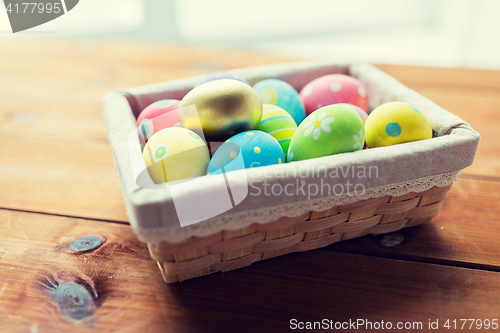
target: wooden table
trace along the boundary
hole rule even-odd
[[[430,323],[438,320],[440,330],[451,331],[443,327],[447,319],[456,320],[459,329],[463,323],[460,319],[500,319],[500,158],[500,141],[496,138],[500,121],[500,72],[473,70],[380,65],[381,69],[470,123],[482,136],[474,165],[464,170],[445,201],[442,212],[431,223],[402,231],[405,240],[395,248],[380,246],[381,236],[371,236],[335,244],[324,249],[289,255],[257,263],[247,268],[168,285],[163,282],[156,263],[149,258],[147,247],[139,242],[129,226],[106,134],[100,99],[107,91],[220,70],[291,60],[249,52],[138,44],[39,39],[19,41],[1,41],[0,46],[0,286],[0,332],[186,332],[211,331],[222,332],[289,331],[291,319],[303,322],[327,319],[337,323],[362,319],[374,322],[422,322],[424,332]],[[91,239],[80,239],[91,235],[97,236],[105,242],[100,246]]]

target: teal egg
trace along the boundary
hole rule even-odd
[[[284,163],[285,157],[281,146],[273,136],[264,132],[256,130],[242,132],[233,136],[221,145],[214,154],[207,168],[207,174],[217,174],[242,169]]]
[[[267,79],[256,83],[253,87],[258,94],[263,104],[273,104],[279,106],[289,113],[298,125],[305,119],[305,109],[302,101],[299,96],[299,93],[291,85],[284,81],[277,79]]]
[[[341,153],[354,151],[363,149],[365,141],[365,132],[363,123],[360,117],[352,108],[339,104],[325,106],[319,109],[310,114],[301,124],[295,132],[291,141],[288,153],[288,161],[298,161]]]

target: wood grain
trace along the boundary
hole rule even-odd
[[[102,146],[23,140],[5,139],[5,144],[0,151],[2,159],[11,163],[0,165],[0,181],[4,186],[0,187],[0,203],[2,207],[84,217],[105,219],[126,222],[127,219],[109,148]],[[425,225],[404,232],[409,243],[397,251],[384,249],[379,246],[376,237],[369,237],[347,243],[352,245],[337,244],[334,248],[341,248],[346,251],[366,254],[403,256],[421,260],[449,260],[498,266],[500,259],[498,252],[497,240],[500,229],[499,217],[500,183],[461,178],[453,187],[443,206],[443,211],[436,217],[431,225]],[[36,166],[36,173],[30,171],[32,166]],[[57,168],[58,172],[52,172]]]
[[[500,253],[497,242],[500,231],[500,146],[495,127],[500,121],[500,72],[475,70],[378,65],[381,69],[471,124],[482,136],[475,162],[453,186],[440,214],[430,223],[402,231],[404,242],[388,249],[379,244],[381,236],[370,236],[335,244],[323,250],[298,253],[257,263],[240,270],[217,274],[172,285],[165,285],[155,261],[151,260],[146,246],[139,242],[128,225],[122,198],[107,139],[101,104],[101,97],[110,90],[234,68],[282,62],[291,60],[253,52],[139,43],[80,41],[39,39],[27,41],[3,41],[0,45],[2,60],[0,66],[0,209],[0,226],[0,332],[195,332],[212,331],[223,332],[286,331],[292,318],[304,321],[330,319],[337,321],[362,318],[374,321],[420,321],[471,318],[494,319],[500,312]]]
[[[54,141],[50,140],[19,139],[0,137],[0,185],[0,207],[21,210],[33,211],[64,215],[102,219],[124,222],[128,221],[109,145]]]
[[[76,41],[72,40],[44,39],[27,42],[19,41],[1,41],[0,48],[2,59],[0,66],[0,99],[2,103],[0,110],[0,136],[45,138],[64,140],[71,139],[91,140],[107,142],[105,125],[102,114],[101,100],[106,93],[117,88],[131,87],[222,70],[281,62],[290,60],[286,58],[245,51],[215,49],[141,43]]]
[[[500,71],[490,71],[453,68],[433,68],[410,66],[376,65],[381,69],[424,96],[430,99],[440,106],[463,119],[481,134],[481,139],[475,159],[475,164],[463,170],[463,174],[500,177],[500,142],[497,138],[497,129],[500,119]]]
[[[500,91],[500,71],[459,68],[444,68],[432,67],[410,66],[393,65],[387,64],[377,64],[377,67],[406,84],[411,85],[414,83],[425,84],[432,87],[440,86],[448,89],[452,88],[456,88],[493,91]]]
[[[0,178],[7,185],[0,190],[0,207],[67,215],[127,221],[109,153],[104,152],[108,146],[100,101],[105,92],[121,86],[133,86],[215,70],[284,61],[273,57],[235,51],[201,50],[172,46],[140,45],[136,47],[123,43],[109,43],[54,41],[42,41],[30,43],[10,42],[0,46],[6,60],[0,64],[0,96],[4,102],[0,112],[4,119],[0,124],[0,146],[11,148],[0,153],[3,163]],[[474,165],[466,169],[464,173],[487,176],[500,176],[500,143],[495,139],[500,97],[487,89],[470,91],[470,87],[481,82],[493,81],[492,88],[496,87],[494,72],[488,80],[488,72],[460,70],[459,74],[464,75],[461,85],[456,85],[456,74],[451,70],[435,69],[436,74],[426,69],[396,66],[380,66],[384,70],[449,110],[460,115],[483,135]],[[25,157],[16,155],[15,151],[30,151],[29,147],[36,148],[38,156],[47,156],[28,163]],[[34,144],[33,140],[58,141],[56,150],[52,144]],[[52,173],[56,165],[65,165],[63,172]],[[81,174],[89,174],[90,178],[82,179]],[[462,90],[467,82],[467,94]],[[105,178],[95,173],[98,169]],[[85,155],[85,163],[80,162]]]
[[[500,274],[486,271],[349,254],[318,250],[268,260],[237,271],[216,274],[174,285],[166,285],[162,280],[155,262],[149,259],[147,248],[137,240],[128,226],[45,215],[0,211],[0,226],[4,232],[0,236],[0,282],[2,327],[10,332],[81,332],[201,332],[205,331],[230,332],[267,332],[288,330],[292,318],[302,321],[314,321],[326,318],[336,321],[354,320],[360,318],[372,321],[422,321],[425,325],[429,319],[443,321],[447,318],[492,318],[500,313],[500,292],[497,287],[500,282]],[[78,252],[71,249],[68,244],[86,235],[94,235],[104,240],[103,245],[91,251]],[[58,302],[57,291],[68,285],[78,285],[92,297],[73,298],[70,302]],[[87,295],[74,292],[68,295]]]
[[[2,103],[0,110],[0,185],[0,207],[13,209],[127,222],[127,218],[108,142],[101,101],[104,94],[114,89],[145,84],[221,70],[286,61],[286,59],[252,52],[235,51],[141,43],[73,41],[56,40],[6,41],[0,43],[2,58],[0,65],[0,99]]]
[[[331,245],[329,250],[425,262],[438,263],[444,263],[457,266],[478,268],[500,271],[500,247],[498,243],[498,235],[500,235],[500,207],[498,203],[500,199],[500,182],[485,181],[463,178],[455,182],[443,204],[441,213],[428,223],[401,231],[406,240],[400,245],[393,248],[385,248],[379,245],[379,240],[384,236],[370,236],[355,240]]]
[[[500,92],[492,93],[485,92],[471,93],[470,91],[452,90],[438,90],[434,88],[419,85],[411,87],[444,108],[457,115],[466,121],[477,131],[481,134],[481,138],[473,165],[463,170],[463,173],[476,175],[500,177],[500,142],[497,138],[498,126],[500,122]]]

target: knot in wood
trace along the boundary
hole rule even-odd
[[[397,232],[395,233],[391,233],[383,236],[380,240],[380,244],[385,247],[393,247],[398,245],[402,243],[404,239],[404,237],[401,233]]]
[[[86,288],[78,284],[71,282],[61,284],[56,288],[55,297],[56,300],[63,313],[68,316],[75,319],[82,319],[94,314],[95,306],[94,300]]]
[[[98,248],[103,245],[103,241],[100,237],[88,235],[89,236],[84,236],[75,240],[69,244],[69,248],[74,251],[79,252],[85,252],[94,250]]]

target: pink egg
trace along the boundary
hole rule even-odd
[[[350,76],[342,74],[330,74],[315,79],[305,85],[300,92],[300,96],[304,104],[307,115],[324,106],[332,104],[345,103],[356,105],[366,112],[368,109],[368,98],[366,89],[360,81]]]
[[[344,106],[353,110],[357,112],[363,122],[364,125],[368,117],[368,114],[364,110],[359,107],[358,106],[346,103],[337,103],[340,105]]]
[[[163,100],[160,100],[149,105],[140,113],[137,119],[137,126],[139,131],[139,135],[147,142],[152,135],[163,129],[176,126],[180,123],[177,112],[180,102],[179,100],[167,99]]]

